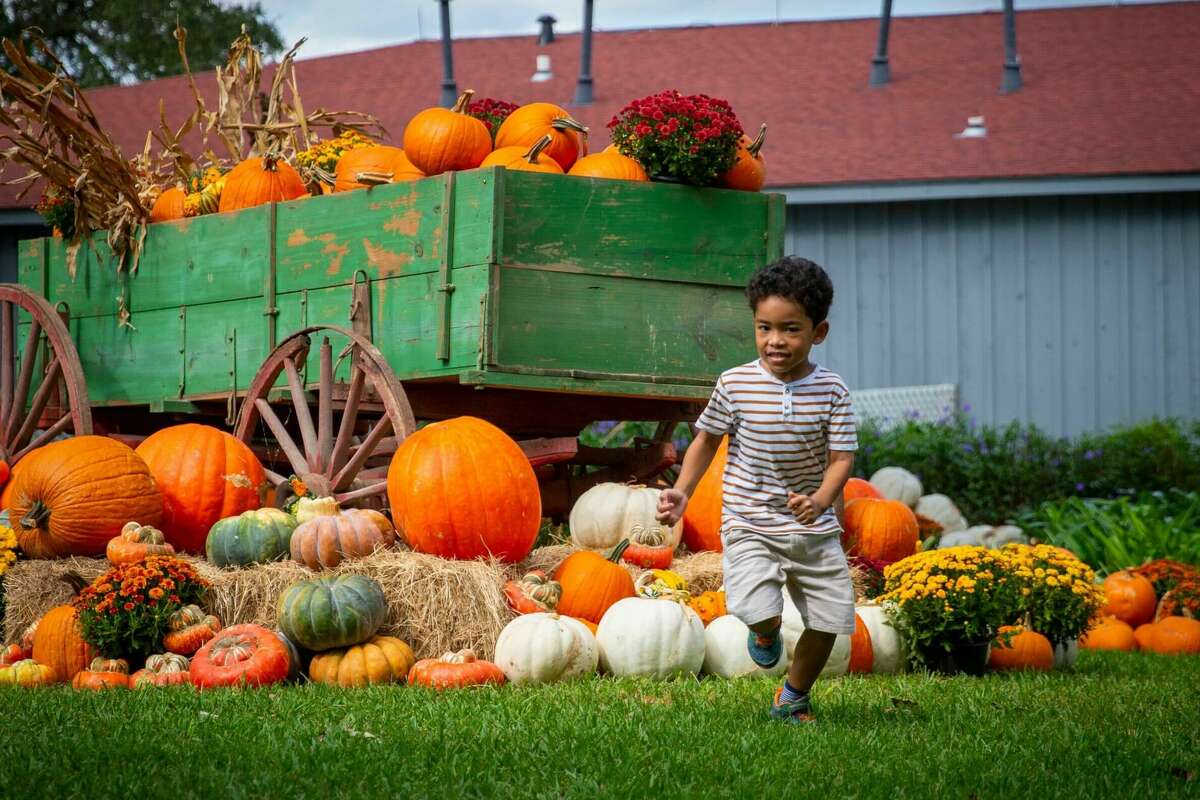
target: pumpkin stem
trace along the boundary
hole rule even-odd
[[[50,509],[40,500],[35,500],[30,507],[27,513],[21,518],[20,523],[24,528],[33,529],[41,528],[44,524],[48,522],[50,515]]]
[[[758,135],[747,148],[748,153],[753,157],[757,157],[763,147],[767,125],[763,123],[760,128]]]
[[[357,182],[367,186],[385,185],[391,183],[394,176],[394,172],[361,172],[354,175]]]
[[[620,541],[612,550],[607,559],[614,563],[619,563],[621,556],[630,545],[630,540],[627,538]]]
[[[473,89],[467,89],[459,96],[455,104],[451,110],[457,113],[466,113],[466,109],[469,104],[474,93]]]
[[[570,129],[582,134],[585,140],[589,132],[589,128],[578,121],[569,116],[555,118],[551,123],[552,127],[560,131]]]
[[[538,164],[542,151],[552,143],[552,138],[548,133],[537,141],[523,157],[527,161],[532,164]]]

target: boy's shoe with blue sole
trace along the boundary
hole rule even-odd
[[[811,724],[815,721],[808,696],[806,695],[792,702],[781,702],[781,696],[783,688],[779,687],[775,694],[770,711],[771,719],[791,724]]]
[[[775,630],[773,634],[766,636],[762,636],[751,630],[748,634],[748,652],[753,662],[761,668],[766,669],[773,667],[778,663],[782,653],[781,627]]]

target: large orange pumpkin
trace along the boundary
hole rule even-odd
[[[44,448],[37,448],[29,453],[14,465],[11,466],[9,478],[3,489],[0,493],[0,509],[7,509],[11,508],[12,499],[18,473],[27,469],[37,456],[43,452]]]
[[[1162,619],[1155,623],[1149,636],[1149,650],[1161,654],[1200,654],[1200,621],[1180,616],[1170,616]]]
[[[484,159],[480,167],[502,166],[509,170],[539,172],[555,174],[562,174],[563,170],[558,162],[543,152],[550,143],[551,138],[547,135],[529,147],[521,146],[505,147],[495,150]]]
[[[218,211],[224,212],[247,208],[273,202],[279,202],[297,199],[308,194],[300,175],[285,161],[257,157],[244,160],[226,174]]]
[[[874,655],[872,642],[869,630],[860,616],[856,612],[855,617],[855,630],[851,637],[851,651],[848,672],[859,674],[870,674],[873,670]]]
[[[184,215],[184,202],[186,194],[182,188],[172,187],[161,192],[151,208],[150,217],[150,222],[160,222],[181,219]]]
[[[857,499],[863,498],[882,499],[883,497],[882,493],[868,481],[857,477],[852,477],[847,480],[843,490],[844,503],[849,503]]]
[[[1054,656],[1053,647],[1049,640],[1041,634],[1020,626],[1001,626],[999,633],[1004,634],[1013,632],[1007,643],[999,639],[992,644],[988,662],[989,667],[998,670],[1027,670],[1050,671],[1053,667]]]
[[[90,646],[84,641],[78,620],[78,612],[72,605],[61,605],[53,608],[43,615],[34,634],[32,651],[34,660],[53,668],[56,682],[70,682],[78,672],[88,667],[94,655]]]
[[[635,596],[635,586],[630,573],[618,563],[623,552],[628,545],[628,540],[623,540],[610,553],[607,558],[592,551],[577,551],[566,558],[557,568],[553,577],[561,584],[562,592],[557,608],[558,613],[592,621],[598,624],[608,608],[621,599]]]
[[[723,478],[728,456],[728,437],[724,437],[711,463],[694,490],[683,515],[682,539],[687,548],[693,552],[708,551],[721,552],[723,548],[721,537],[721,525]]]
[[[1156,598],[1153,585],[1145,576],[1125,570],[1108,575],[1104,582],[1104,589],[1107,599],[1107,603],[1103,611],[1120,619],[1132,627],[1136,627],[1153,619],[1156,606]]]
[[[719,178],[721,185],[727,188],[757,192],[763,188],[766,171],[761,151],[765,139],[766,127],[764,123],[755,139],[751,140],[748,136],[743,135],[739,143],[734,164],[729,170]]]
[[[545,152],[559,164],[564,172],[570,169],[579,157],[586,154],[586,137],[588,129],[576,120],[563,108],[552,103],[536,102],[522,106],[511,113],[503,122],[497,131],[495,141],[496,149],[508,147],[531,147],[543,137],[548,135],[552,138]]]
[[[428,425],[407,438],[394,454],[388,473],[388,495],[395,525],[414,550],[449,558],[472,559],[491,555],[510,564],[526,558],[537,536],[541,520],[541,499],[537,479],[522,449],[502,431],[487,421],[472,417],[460,417]]]
[[[634,159],[622,154],[614,148],[606,148],[604,151],[580,158],[571,167],[568,174],[573,176],[648,182],[649,178],[643,167]]]
[[[426,176],[410,162],[401,148],[383,145],[350,149],[341,155],[336,166],[333,192],[339,192],[363,188],[381,183],[394,183],[415,180]]]
[[[135,452],[145,461],[163,496],[163,523],[161,527],[168,542],[181,550],[203,553],[209,529],[218,520],[261,507],[260,491],[266,482],[265,473],[258,459],[246,445],[228,433],[206,425],[188,423],[163,429],[153,434],[140,444]]]
[[[886,499],[860,498],[846,505],[844,541],[848,543],[847,553],[890,563],[904,558],[916,552],[918,541],[918,523],[913,511],[900,501]]]
[[[1133,629],[1127,624],[1116,617],[1108,616],[1103,619],[1094,627],[1079,639],[1079,649],[1116,650],[1130,652],[1138,649]]]
[[[146,463],[127,445],[106,437],[87,435],[58,441],[45,446],[31,463],[20,462],[21,469],[15,480],[9,518],[14,521],[20,547],[31,558],[51,558],[71,555],[102,556],[109,540],[118,535],[127,521],[134,520],[155,527],[161,527],[163,512],[162,498]]]
[[[403,148],[410,162],[427,175],[436,175],[447,171],[477,168],[492,149],[492,138],[486,125],[482,121],[464,113],[474,91],[468,90],[461,95],[452,109],[428,108],[415,115],[406,126],[403,137]]]

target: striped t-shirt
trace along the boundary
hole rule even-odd
[[[728,461],[723,478],[722,532],[742,528],[770,534],[798,533],[839,533],[841,529],[832,506],[810,525],[800,523],[787,506],[788,492],[810,495],[820,488],[827,465],[827,450],[857,450],[857,435],[849,391],[838,375],[818,365],[804,378],[787,384],[773,375],[757,360],[726,371],[719,378],[711,398],[695,426],[715,436],[729,435]]]

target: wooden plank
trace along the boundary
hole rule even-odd
[[[769,259],[764,231],[770,199],[763,194],[682,186],[514,172],[505,177],[502,264],[549,265],[577,272],[743,287],[750,274]]]
[[[76,345],[88,384],[89,398],[94,405],[102,405],[112,402],[148,403],[152,400],[175,397],[178,392],[180,355],[175,331],[179,324],[177,308],[141,312],[138,316],[137,329],[119,326],[114,317],[72,317],[72,328],[76,333]]]
[[[458,373],[462,384],[486,387],[498,387],[535,390],[586,395],[605,395],[614,397],[659,399],[687,402],[707,401],[712,395],[712,386],[648,383],[644,381],[595,378],[590,379],[548,375],[532,375],[506,372],[501,369],[493,368],[486,370],[465,370]]]
[[[117,313],[122,281],[102,232],[80,245],[75,257],[73,276],[67,248],[61,239],[49,239],[45,272],[45,297],[53,304],[64,302],[68,304],[73,316],[95,316]]]
[[[189,307],[186,319],[187,352],[185,358],[187,395],[226,393],[232,389],[235,378],[238,389],[247,387],[268,353],[262,323],[262,307],[260,298],[248,299]],[[236,330],[236,341],[230,340]],[[148,330],[146,336],[153,335],[152,330]]]

